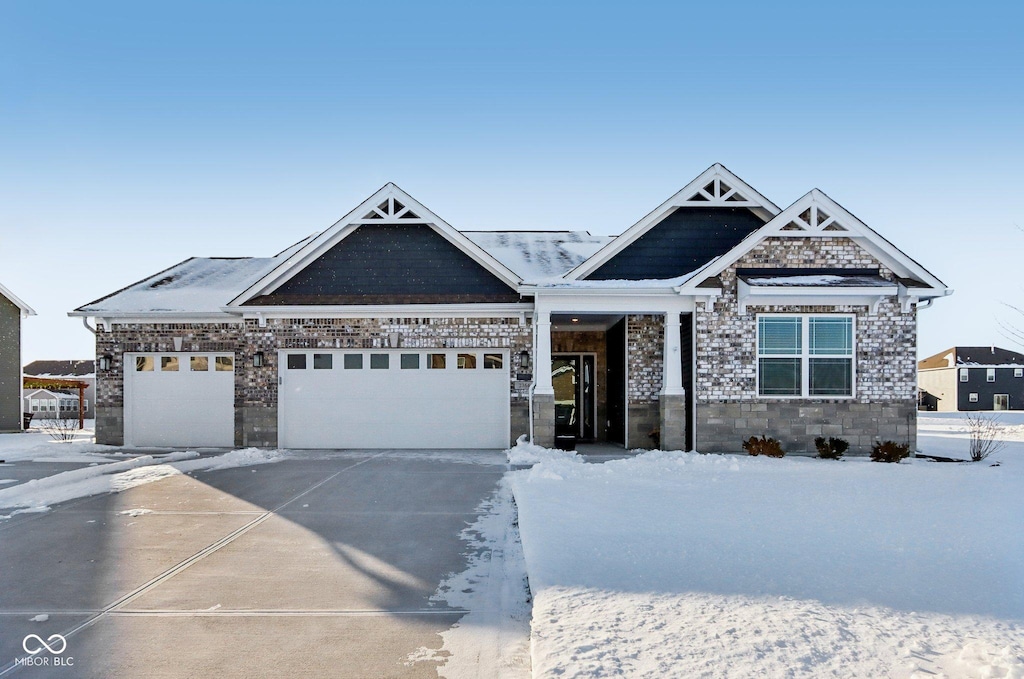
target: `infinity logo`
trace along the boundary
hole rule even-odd
[[[44,649],[55,655],[60,655],[66,650],[67,644],[66,640],[61,634],[53,634],[46,640],[35,634],[28,634],[23,641],[23,649],[30,655],[35,655],[39,653]],[[32,650],[29,645],[30,640],[34,640],[38,645]],[[53,645],[48,644],[47,641],[52,642]]]

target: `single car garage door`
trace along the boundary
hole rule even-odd
[[[279,353],[279,446],[290,448],[402,448],[425,449],[456,448],[505,448],[509,441],[509,372],[508,351],[491,349],[381,350],[286,350]]]
[[[234,445],[234,355],[220,353],[127,353],[125,357],[125,444],[130,446],[183,447],[230,447]]]

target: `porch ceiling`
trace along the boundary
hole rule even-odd
[[[623,314],[580,313],[576,314],[551,314],[551,327],[553,332],[580,331],[606,331],[623,318]]]

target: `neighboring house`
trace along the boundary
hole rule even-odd
[[[78,418],[79,402],[78,396],[69,392],[53,391],[45,389],[26,390],[23,404],[24,412],[33,414],[34,419]]]
[[[24,367],[23,373],[25,377],[29,377],[52,381],[65,380],[72,382],[85,382],[88,386],[84,389],[83,409],[84,419],[95,419],[95,362],[91,358],[83,360],[40,360],[30,363]],[[78,391],[70,386],[66,389],[74,395],[77,409]],[[27,398],[29,389],[24,391]],[[27,408],[25,412],[30,412]]]
[[[21,405],[22,363],[21,321],[31,315],[35,315],[35,311],[0,283],[0,432],[22,431],[23,425],[23,417]]]
[[[1024,409],[1024,354],[993,346],[977,347],[958,347],[948,349],[918,362],[918,378],[922,396],[922,409],[935,410],[944,412],[963,411],[995,411]]]
[[[269,259],[192,258],[70,313],[96,320],[98,443],[136,445],[277,446],[291,448],[499,448],[524,435],[550,446],[558,435],[648,449],[659,435],[661,447],[736,452],[743,438],[765,434],[779,437],[790,451],[812,450],[815,435],[847,437],[853,452],[866,452],[876,439],[916,442],[916,316],[918,304],[951,293],[941,281],[816,188],[783,210],[717,163],[614,240],[579,232],[463,232],[456,229],[390,182],[332,226]]]

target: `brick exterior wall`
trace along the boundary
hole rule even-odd
[[[851,452],[867,452],[873,439],[909,440],[916,446],[916,309],[904,313],[896,301],[884,300],[873,314],[864,306],[747,306],[745,314],[738,312],[736,278],[737,268],[878,268],[884,278],[893,278],[893,273],[848,238],[768,238],[721,274],[724,295],[707,304],[698,301],[696,315],[696,369],[697,449],[705,452],[738,450],[741,439],[754,435],[777,435],[794,451],[812,451],[814,435],[843,436],[851,441]],[[757,335],[757,313],[855,313],[856,396],[852,399],[771,399],[756,395]]]
[[[661,412],[659,404],[659,393],[663,386],[664,320],[663,315],[629,315],[626,322],[627,366],[627,417],[626,446],[631,449],[649,449],[655,447],[654,439],[649,435],[660,428]]]
[[[277,446],[277,352],[282,349],[313,348],[335,349],[389,347],[389,333],[399,332],[401,348],[508,348],[510,353],[511,439],[528,432],[528,396],[530,380],[517,380],[521,370],[519,354],[522,350],[532,351],[531,326],[517,318],[459,318],[285,319],[268,319],[265,327],[259,327],[257,320],[247,320],[243,323],[175,324],[115,324],[111,331],[99,331],[96,336],[97,357],[108,354],[113,357],[110,370],[97,373],[97,442],[118,445],[123,444],[123,354],[130,352],[173,352],[173,337],[182,337],[182,352],[232,352],[235,356],[236,445]],[[264,366],[252,367],[253,355],[260,350],[264,353]]]

